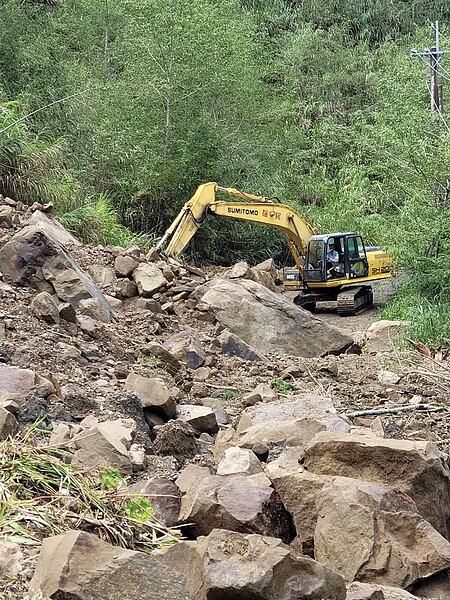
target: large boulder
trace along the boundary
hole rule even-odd
[[[426,520],[445,537],[449,539],[450,529],[449,525],[450,513],[450,471],[446,463],[446,456],[433,444],[429,442],[385,439],[374,436],[353,435],[322,431],[315,436],[305,450],[304,467],[310,472],[320,475],[342,476],[387,485],[405,492],[414,500],[422,517]]]
[[[27,223],[34,226],[41,231],[45,233],[46,236],[64,246],[70,245],[81,246],[81,242],[74,237],[61,223],[40,210],[35,210]]]
[[[197,288],[191,296],[197,301],[198,310],[212,313],[221,325],[240,338],[259,353],[282,353],[294,356],[311,357],[322,356],[331,353],[340,353],[352,345],[353,339],[338,329],[329,326],[310,313],[298,307],[282,296],[253,281],[216,278]]]
[[[293,531],[290,517],[270,483],[263,473],[248,476],[240,474],[224,476],[210,475],[201,467],[190,466],[185,473],[182,472],[176,482],[182,493],[180,516],[180,522],[190,523],[194,535],[207,535],[217,527],[243,532],[266,533],[290,542],[293,537]]]
[[[305,447],[318,432],[323,430],[345,432],[349,432],[349,426],[338,414],[330,398],[311,394],[304,394],[278,402],[260,403],[248,408],[242,413],[235,438],[236,445],[248,448],[252,448],[257,442],[262,442],[270,447],[279,446],[287,447],[292,446]]]
[[[191,600],[192,596],[188,591],[185,578],[181,575],[155,558],[146,554],[112,546],[89,533],[80,531],[70,531],[64,535],[44,539],[35,572],[30,584],[31,594],[40,592],[44,598],[57,598],[61,600],[146,600]]]
[[[174,568],[187,579],[189,589],[197,600],[345,600],[346,595],[345,583],[340,576],[311,559],[296,553],[278,539],[271,537],[254,534],[244,534],[215,528],[207,537],[201,538],[194,543],[184,542],[155,553],[157,559]]]
[[[51,227],[43,226],[39,223],[26,226],[13,236],[0,250],[0,269],[13,283],[33,287],[41,291],[55,292],[61,300],[69,302],[76,308],[80,300],[90,298],[95,298],[101,303],[107,316],[105,320],[112,320],[112,311],[108,301],[99,289],[79,266],[60,241],[60,235],[55,233]]]
[[[267,465],[265,472],[281,499],[286,509],[292,516],[297,535],[296,544],[307,555],[314,556],[314,536],[316,524],[318,519],[317,500],[320,496],[321,491],[327,482],[331,481],[331,477],[313,474],[307,471],[299,465],[299,459],[302,455],[303,447],[293,447],[282,453],[278,459],[271,462]]]
[[[417,509],[413,501],[406,494],[381,485],[343,478],[335,478],[320,491],[317,503],[318,518],[314,536],[314,547],[316,560],[338,573],[347,581],[367,581],[406,588],[417,580],[434,574],[450,566],[450,543],[439,534],[430,524],[417,514]]]

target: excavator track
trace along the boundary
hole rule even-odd
[[[355,287],[346,289],[339,293],[337,300],[337,311],[340,316],[354,316],[369,308],[369,307],[373,305],[373,292],[372,288],[365,286]]]

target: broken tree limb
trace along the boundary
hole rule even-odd
[[[412,411],[419,409],[423,410],[425,412],[434,412],[448,409],[448,406],[439,406],[431,404],[418,403],[413,405],[406,405],[390,407],[382,407],[351,412],[352,413],[344,413],[341,415],[350,418],[361,416],[372,415],[376,415],[390,413],[396,413]]]

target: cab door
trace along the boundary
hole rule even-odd
[[[365,277],[368,275],[368,261],[364,244],[361,236],[356,235],[354,236],[350,236],[346,238],[346,273],[350,279]]]

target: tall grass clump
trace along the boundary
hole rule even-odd
[[[112,202],[108,195],[104,194],[100,194],[96,199],[88,201],[83,205],[60,216],[61,221],[74,235],[86,244],[116,245],[126,247],[132,244],[137,244],[142,247],[149,247],[152,242],[151,236],[142,234],[138,236],[121,224],[119,214],[113,206]]]
[[[154,518],[150,503],[145,497],[137,495],[128,496],[120,492],[120,484],[125,480],[116,474],[112,485],[104,485],[105,475],[100,472],[87,474],[70,466],[71,453],[65,449],[40,445],[35,426],[25,434],[0,442],[0,540],[32,545],[39,545],[43,537],[63,534],[70,529],[83,529],[94,533],[107,542],[124,548],[147,551],[177,542],[181,536],[179,531],[162,525]]]

